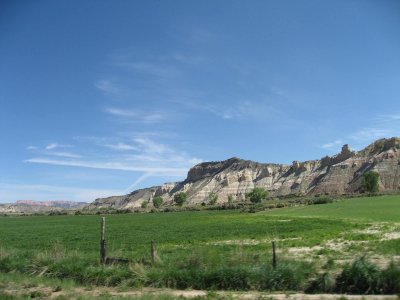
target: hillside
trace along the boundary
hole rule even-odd
[[[394,191],[400,189],[400,138],[379,139],[361,151],[356,152],[349,149],[348,145],[344,145],[340,153],[331,157],[326,156],[319,160],[312,160],[303,162],[295,161],[290,165],[254,162],[237,158],[232,158],[224,161],[200,163],[189,170],[187,178],[183,182],[170,183],[134,191],[127,195],[96,199],[88,208],[100,208],[104,207],[123,208],[140,207],[142,202],[151,200],[154,196],[161,196],[166,203],[172,203],[174,194],[180,192],[187,192],[189,204],[197,204],[208,201],[208,195],[212,192],[218,194],[218,203],[228,202],[228,196],[232,195],[236,201],[243,200],[246,193],[250,191],[255,187],[262,187],[268,190],[272,196],[326,194],[338,194],[357,193],[361,191],[361,184],[362,176],[365,172],[373,170],[380,174],[379,186],[381,191]]]
[[[48,201],[19,200],[14,203],[0,204],[0,213],[28,213],[26,214],[35,213],[39,213],[48,212],[56,210],[69,210],[78,209],[82,207],[88,203],[83,202],[67,201],[62,200]]]

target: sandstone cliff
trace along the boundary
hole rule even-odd
[[[174,194],[182,191],[188,193],[188,203],[193,204],[208,202],[208,195],[212,192],[218,194],[218,202],[222,203],[227,201],[229,194],[236,200],[243,200],[246,193],[250,191],[255,187],[262,187],[268,190],[271,196],[280,196],[294,194],[300,195],[315,194],[340,194],[360,192],[362,176],[364,172],[372,170],[380,173],[380,191],[392,191],[400,189],[400,138],[378,140],[359,152],[350,151],[348,144],[343,146],[340,153],[332,157],[327,156],[321,159],[302,162],[294,161],[292,165],[272,164],[267,164],[233,158],[219,162],[207,162],[199,164],[190,169],[186,181],[161,185],[135,191],[128,195],[97,199],[87,208],[99,208],[103,207],[124,208],[140,207],[142,202],[151,200],[154,196],[161,196],[166,203],[172,203]]]

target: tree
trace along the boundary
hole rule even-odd
[[[255,187],[252,191],[246,194],[246,199],[250,200],[250,202],[255,203],[259,203],[267,198],[268,194],[268,193],[265,189],[261,188]]]
[[[174,202],[179,206],[181,206],[186,202],[187,198],[187,194],[184,192],[179,192],[174,195]]]
[[[233,196],[232,195],[228,195],[228,203],[230,206],[233,202]]]
[[[217,194],[213,192],[211,192],[208,197],[209,199],[209,203],[210,205],[214,205],[217,202],[218,198],[218,194]]]
[[[156,208],[162,207],[161,206],[163,203],[163,198],[159,196],[155,197],[154,197],[152,201],[153,202],[153,206]]]
[[[370,172],[366,172],[363,174],[362,185],[363,189],[368,192],[370,193],[374,193],[378,192],[379,188],[379,184],[378,183],[379,179],[379,175],[378,173],[373,171],[368,171]]]
[[[143,201],[141,204],[141,208],[146,209],[148,204],[148,202],[147,201]]]

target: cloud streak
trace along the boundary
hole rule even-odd
[[[50,143],[52,144],[48,144],[45,148],[47,150],[52,150],[58,148],[70,148],[74,146],[67,144],[66,144]]]
[[[114,83],[111,80],[107,80],[103,79],[105,80],[100,80],[94,83],[94,86],[101,91],[106,94],[117,95],[121,94],[122,91],[120,87],[119,87]]]
[[[151,124],[162,122],[170,118],[170,114],[164,111],[149,111],[129,109],[124,109],[112,107],[108,107],[103,110],[108,114],[117,117],[121,118],[126,121],[133,122]]]
[[[61,157],[72,158],[81,158],[82,156],[78,154],[67,152],[48,152],[48,154],[55,156]]]
[[[268,111],[272,115],[280,114],[277,110],[271,106],[265,103],[256,103],[248,100],[240,101],[233,103],[229,106],[223,106],[212,104],[205,102],[200,103],[196,101],[186,99],[182,100],[176,99],[170,102],[176,103],[190,110],[200,111],[212,114],[217,117],[225,120],[244,119],[257,119],[260,117],[264,118]]]
[[[387,137],[393,132],[389,129],[381,128],[366,128],[355,132],[349,136],[349,138],[357,142],[361,142],[372,141],[381,138]]]
[[[339,146],[343,145],[343,141],[341,140],[335,140],[335,141],[328,143],[323,144],[321,147],[321,148],[326,149],[332,149],[336,150]]]
[[[122,142],[119,142],[115,144],[105,144],[102,146],[109,148],[113,150],[120,151],[134,151],[138,150],[138,147],[133,146]]]
[[[23,162],[43,164],[63,166],[77,167],[99,169],[105,169],[116,170],[129,171],[150,173],[156,176],[181,176],[187,173],[187,168],[161,167],[142,166],[138,165],[131,164],[124,162],[105,162],[93,161],[71,160],[60,160],[48,158],[40,157],[28,159]]]
[[[353,132],[348,134],[342,138],[330,143],[323,144],[321,148],[327,149],[331,149],[335,148],[341,144],[347,143],[355,149],[360,149],[364,147],[368,144],[373,142],[378,139],[384,138],[388,138],[400,135],[400,113],[394,113],[392,114],[384,114],[369,118],[371,125],[367,127],[358,129]]]
[[[90,202],[97,198],[118,195],[122,195],[124,191],[113,189],[97,189],[81,188],[66,186],[43,185],[37,184],[22,184],[0,183],[1,195],[0,203],[7,203],[14,202],[18,200],[68,200]]]

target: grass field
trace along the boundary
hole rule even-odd
[[[149,286],[154,287],[241,290],[304,290],[311,280],[328,268],[334,275],[355,258],[364,255],[382,270],[392,261],[400,261],[400,195],[348,199],[329,204],[285,208],[255,213],[245,213],[237,211],[195,211],[164,213],[106,215],[106,231],[108,256],[129,258],[132,262],[126,266],[111,266],[104,268],[99,265],[99,247],[100,215],[5,217],[0,217],[0,271],[4,274],[20,273],[36,277],[68,278],[79,285],[101,285],[123,287]],[[271,244],[273,240],[278,244],[278,267],[274,270],[271,265]],[[155,265],[150,264],[150,240],[155,240],[158,259]]]
[[[299,206],[299,207],[284,208],[271,211],[270,215],[301,217],[312,217],[336,219],[343,219],[384,222],[400,222],[400,195],[383,195],[385,196],[367,197],[363,197],[343,200],[327,205]]]

